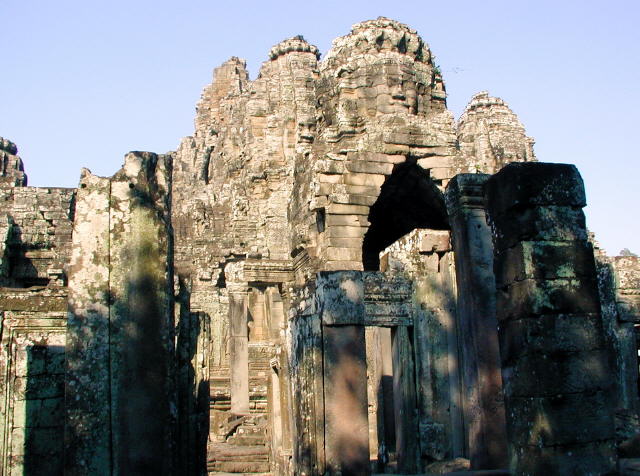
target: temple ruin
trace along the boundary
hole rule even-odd
[[[273,46],[257,78],[251,82],[244,61],[234,57],[216,69],[196,108],[195,131],[171,153],[129,152],[113,177],[99,177],[84,168],[77,189],[30,187],[14,143],[0,138],[0,337],[0,475],[195,475],[224,473],[314,476],[441,473],[457,470],[499,475],[620,475],[639,467],[638,330],[640,323],[640,258],[633,256],[606,257],[588,232],[582,209],[587,203],[582,179],[574,165],[538,162],[524,127],[505,102],[484,92],[476,93],[457,122],[447,108],[444,80],[427,44],[408,26],[382,17],[354,25],[350,33],[335,40],[324,57],[300,35]]]

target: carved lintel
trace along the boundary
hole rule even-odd
[[[293,277],[293,267],[291,261],[287,260],[246,260],[244,263],[243,274],[247,282],[278,283],[282,283],[291,281]]]

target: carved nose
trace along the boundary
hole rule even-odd
[[[401,100],[405,100],[406,98],[405,94],[400,85],[396,85],[391,88],[391,93],[392,99]]]

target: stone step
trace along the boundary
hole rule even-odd
[[[258,462],[256,463],[262,462],[269,463],[269,458],[268,453],[264,455],[250,455],[250,457],[243,457],[222,455],[218,455],[211,461],[220,462]],[[239,448],[244,448],[244,446],[239,446]]]
[[[241,476],[245,475],[256,476],[272,476],[272,472],[256,473],[231,473],[220,471],[208,471],[208,475],[215,476]]]
[[[228,442],[210,443],[208,447],[207,467],[210,474],[224,472],[233,474],[244,473],[250,474],[261,473],[268,473],[270,469],[268,449],[265,445],[246,445],[240,446],[231,444]]]
[[[208,463],[207,467],[209,474],[218,472],[222,472],[236,474],[242,474],[246,473],[250,474],[259,473],[265,473],[270,470],[270,466],[268,462],[246,462],[214,461]]]
[[[256,461],[268,461],[268,450],[266,446],[260,445],[254,445],[242,446],[232,445],[225,443],[213,443],[209,445],[208,452],[208,460],[231,461],[245,461],[249,460]]]

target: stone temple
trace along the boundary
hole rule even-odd
[[[640,454],[637,327],[640,322],[640,262],[636,256],[606,257],[588,232],[582,210],[586,203],[582,179],[573,165],[537,162],[531,137],[505,102],[482,91],[473,97],[458,122],[447,109],[444,81],[427,44],[409,27],[385,18],[355,24],[349,34],[337,39],[322,61],[318,49],[299,36],[274,45],[256,80],[250,82],[244,61],[234,57],[216,69],[197,106],[194,132],[171,153],[129,152],[121,169],[107,179],[82,169],[78,189],[29,187],[15,144],[0,140],[0,310],[0,473],[7,475],[200,475],[208,473],[258,473],[274,475],[341,475],[446,473],[455,470],[479,474],[550,475],[636,474]]]

